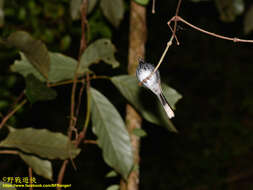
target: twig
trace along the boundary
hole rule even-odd
[[[81,7],[81,22],[82,34],[80,43],[80,47],[78,61],[75,72],[73,80],[73,83],[71,95],[70,117],[70,122],[69,124],[68,135],[70,142],[71,140],[72,132],[75,127],[77,119],[75,113],[75,101],[76,89],[77,85],[78,71],[80,64],[80,60],[81,56],[84,51],[86,47],[85,31],[87,22],[86,15],[87,12],[88,2],[87,0],[83,0]],[[59,173],[57,182],[58,184],[62,184],[63,179],[67,164],[68,164],[68,160],[65,160],[63,163]],[[57,187],[57,190],[60,190],[61,188],[62,187]],[[89,73],[86,74],[89,75]],[[73,159],[72,162],[73,164]]]
[[[57,184],[62,184],[63,179],[67,164],[68,164],[69,160],[64,160],[64,161],[58,175]],[[61,190],[61,187],[59,186],[58,185],[57,190]]]
[[[180,45],[179,41],[175,33],[175,39],[177,43],[178,47]],[[171,26],[169,25],[168,25],[172,33],[173,33],[173,30]]]
[[[157,70],[160,66],[169,48],[172,44],[174,38],[176,38],[178,46],[179,44],[179,43],[176,36],[177,20],[174,21],[174,26],[172,35],[160,59],[159,62],[155,68],[150,74],[151,75],[147,76],[143,81],[139,82],[142,83],[149,79]],[[177,6],[175,14],[174,18],[175,17],[177,17],[177,15],[178,15],[181,4],[181,1],[183,0],[179,0]],[[170,28],[171,30],[171,27]]]
[[[85,137],[87,129],[90,119],[90,100],[91,102],[90,97],[90,80],[89,75],[86,75],[86,80],[87,84],[86,86],[87,102],[86,113],[85,122],[81,132],[79,133],[79,137],[76,143],[76,145],[77,147],[80,143]]]
[[[78,71],[80,64],[80,58],[82,54],[86,47],[85,31],[85,27],[87,22],[86,17],[87,4],[88,4],[87,0],[83,0],[81,8],[82,19],[81,20],[82,35],[80,45],[79,56],[73,81],[73,83],[71,95],[71,99],[70,114],[70,120],[68,134],[69,139],[71,139],[72,132],[73,128],[75,128],[76,123],[75,110],[75,95],[77,83]]]
[[[160,59],[158,64],[154,70],[151,74],[154,74],[157,70],[161,64],[169,48],[172,44],[173,40],[176,36],[177,20],[174,21],[174,25],[173,32],[171,38],[167,44],[167,45]],[[179,0],[177,6],[175,16],[178,16],[179,11],[181,3],[182,0]]]
[[[153,0],[152,5],[152,14],[155,14],[155,0]]]
[[[207,31],[192,24],[188,22],[178,15],[181,3],[181,0],[179,0],[177,5],[176,12],[175,16],[174,16],[168,21],[168,25],[171,31],[172,29],[170,25],[173,20],[174,22],[173,33],[161,57],[159,62],[151,74],[148,76],[141,82],[139,84],[146,81],[147,80],[155,73],[160,66],[169,48],[172,44],[173,39],[175,38],[177,42],[178,46],[179,44],[179,43],[177,39],[176,34],[177,22],[180,21],[194,29],[211,36],[213,36],[217,38],[235,42],[249,43],[253,43],[253,40],[240,39],[235,37],[233,38],[224,36]]]
[[[104,75],[98,76],[100,75],[96,76],[98,75],[94,75],[90,77],[90,80],[97,79],[110,79],[112,77],[106,76],[102,76]]]
[[[3,118],[1,123],[0,124],[0,130],[2,128],[9,119],[9,118],[15,114],[27,101],[27,99],[25,99],[11,111]]]
[[[15,107],[18,102],[23,98],[24,94],[24,89],[12,104],[9,109],[7,113],[9,113],[13,107]]]
[[[33,190],[32,183],[33,183],[32,176],[33,176],[32,172],[32,168],[30,167],[28,168],[29,174],[30,183],[31,187],[30,185],[29,190]]]
[[[211,36],[215,36],[214,37],[222,39],[231,41],[235,42],[252,43],[253,43],[253,40],[240,39],[235,37],[234,38],[228,37],[213,33],[214,32],[209,32],[194,25],[188,22],[181,17],[179,16],[176,16],[172,17],[168,23],[168,26],[171,22],[172,21],[177,22],[175,21],[180,21],[194,29]]]
[[[84,140],[83,142],[86,144],[97,144],[97,141],[95,140]]]
[[[75,81],[71,80],[66,80],[68,81],[64,81],[52,84],[48,84],[48,87],[54,87],[68,84],[71,84]],[[75,82],[80,83],[82,82],[82,80],[78,80]]]
[[[76,117],[78,117],[81,103],[82,95],[84,90],[85,84],[85,82],[83,78],[82,81],[82,85],[79,92],[78,103],[76,108],[76,112],[75,113]],[[87,74],[88,76],[88,73]]]
[[[12,154],[16,155],[19,154],[18,151],[10,150],[2,150],[1,149],[0,154]]]
[[[175,16],[178,16],[179,10],[181,5],[181,1],[183,0],[178,0],[178,2],[176,10]],[[174,28],[172,36],[173,39],[176,33],[177,23],[177,22],[176,20],[174,23]]]
[[[71,80],[66,80],[68,81],[57,82],[59,83],[48,84],[48,87],[54,87],[64,85],[71,84],[75,81]],[[98,75],[94,75],[90,77],[90,80],[97,79],[110,79],[110,77],[101,75],[102,76]],[[77,83],[83,83],[83,79],[79,80],[77,80]]]

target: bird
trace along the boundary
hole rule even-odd
[[[137,67],[136,72],[136,76],[139,82],[145,87],[150,90],[157,96],[163,107],[169,119],[173,118],[175,115],[173,110],[167,101],[164,95],[161,87],[161,83],[160,74],[158,70],[156,70],[153,74],[153,72],[155,68],[153,64],[145,62],[143,59],[139,59],[139,64]]]

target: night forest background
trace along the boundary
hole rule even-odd
[[[141,138],[140,161],[140,189],[179,190],[204,190],[208,189],[247,190],[253,189],[253,169],[252,164],[253,154],[252,150],[253,144],[253,43],[236,43],[212,37],[195,30],[179,22],[177,33],[180,45],[172,44],[159,70],[164,83],[175,89],[183,96],[176,105],[175,117],[172,121],[177,129],[178,133],[169,132],[165,127],[155,125],[144,120],[142,125],[148,136]],[[50,51],[63,53],[76,59],[79,51],[81,33],[80,20],[71,20],[68,0],[37,1],[31,0],[22,1],[10,0],[5,2],[3,10],[5,16],[0,29],[1,38],[7,38],[13,31],[22,30],[29,32],[34,38],[42,40]],[[208,31],[230,37],[236,37],[244,39],[253,39],[253,4],[251,0],[197,1],[183,0],[179,14],[183,18],[191,23]],[[55,88],[58,94],[57,100],[27,104],[8,120],[8,124],[18,128],[27,127],[44,128],[66,134],[69,118],[71,85],[66,85]],[[110,76],[127,73],[128,53],[129,18],[129,1],[125,1],[125,16],[117,29],[104,16],[97,5],[88,16],[89,30],[87,38],[89,43],[101,38],[110,38],[117,48],[116,59],[120,62],[120,66],[114,70],[103,62],[92,66],[96,73]],[[105,189],[112,184],[118,184],[121,177],[108,178],[104,176],[112,169],[104,163],[101,151],[95,144],[85,144],[81,153],[75,160],[77,172],[70,163],[67,168],[63,182],[67,184],[71,183],[73,189]],[[157,64],[171,35],[167,22],[175,13],[178,0],[162,1],[156,0],[156,14],[151,13],[151,0],[147,7],[147,26],[146,61]],[[19,56],[17,49],[0,45],[0,117],[4,116],[21,91],[25,88],[25,80],[21,75],[11,72],[10,67]],[[18,156],[2,154],[1,158],[0,171],[0,179],[5,176],[28,176],[27,166]],[[124,118],[127,101],[108,80],[97,80],[91,83],[100,90],[113,104]],[[62,162],[54,159],[54,178],[55,180]],[[51,183],[51,182],[35,174],[37,180],[41,183]],[[0,133],[1,139],[6,138],[7,128],[3,128]],[[91,139],[96,139],[89,129],[87,136]],[[81,106],[80,115],[85,115],[85,106]],[[224,1],[227,7],[220,7]],[[242,7],[239,12],[236,6]],[[86,119],[82,117],[80,123]],[[153,95],[149,93],[152,100]]]

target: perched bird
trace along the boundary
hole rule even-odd
[[[167,115],[170,119],[174,117],[175,115],[172,109],[168,103],[162,91],[161,84],[160,75],[158,70],[154,73],[151,76],[150,74],[154,71],[155,67],[152,64],[148,63],[141,59],[139,59],[139,64],[136,71],[136,75],[138,79],[144,86],[150,90],[157,96],[161,103],[163,107],[167,114]]]

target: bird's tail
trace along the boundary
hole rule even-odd
[[[170,119],[174,117],[175,115],[172,109],[166,99],[162,93],[161,92],[158,96],[159,99],[162,104],[163,107],[167,114],[169,118]]]

